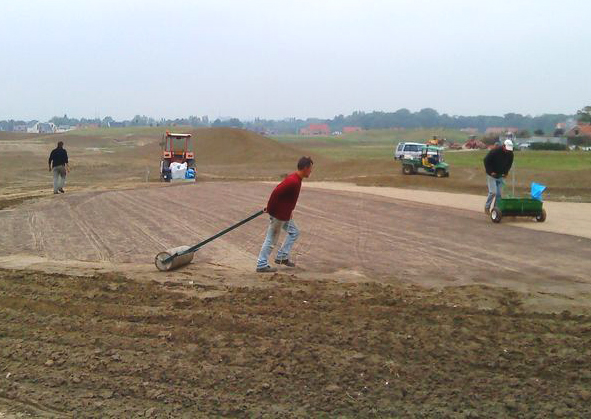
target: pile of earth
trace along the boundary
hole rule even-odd
[[[251,179],[258,178],[275,178],[296,167],[297,160],[306,152],[294,147],[282,144],[272,139],[247,130],[228,128],[205,128],[183,131],[193,135],[198,173],[203,173],[212,177]],[[152,159],[159,163],[160,145],[159,141],[147,144],[134,150],[127,150],[124,154],[134,159]]]

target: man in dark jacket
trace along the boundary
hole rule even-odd
[[[495,200],[495,207],[497,202],[496,200],[501,198],[501,188],[503,184],[503,178],[506,177],[512,166],[513,160],[513,143],[510,139],[506,139],[501,147],[496,147],[489,152],[484,159],[484,164],[487,176],[488,196],[485,205],[485,213],[489,215],[492,202]]]
[[[287,231],[287,236],[280,250],[278,251],[275,263],[279,265],[285,265],[289,267],[295,267],[295,264],[289,258],[289,254],[291,249],[299,235],[299,231],[292,217],[292,213],[295,208],[299,195],[303,178],[308,178],[312,172],[313,160],[309,157],[302,157],[298,162],[297,171],[288,176],[275,188],[270,197],[265,211],[270,215],[270,221],[265,240],[258,258],[256,272],[276,272],[277,268],[269,266],[268,259],[272,251],[278,240],[281,229]]]
[[[65,192],[63,188],[67,172],[69,172],[68,160],[68,156],[66,151],[63,147],[63,142],[59,141],[56,148],[52,151],[49,157],[48,164],[49,162],[49,172],[53,171],[53,182],[54,194],[63,193]]]

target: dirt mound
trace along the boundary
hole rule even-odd
[[[224,128],[214,128],[197,130],[193,132],[199,158],[211,163],[227,164],[256,163],[285,161],[293,165],[304,153],[296,148],[282,144],[274,140],[247,130]]]
[[[304,151],[250,131],[230,128],[204,128],[182,131],[192,134],[194,141],[198,173],[209,175],[215,177],[249,179],[274,179],[282,175],[295,170],[297,161],[302,155],[309,155]],[[156,173],[160,160],[160,148],[159,141],[151,141],[150,143],[124,151],[118,158],[123,158],[130,162],[146,163],[153,167]]]
[[[302,156],[303,152],[295,148],[281,144],[274,140],[247,130],[228,128],[204,128],[185,131],[193,135],[197,161],[206,164],[247,164],[286,161],[294,165],[298,158]],[[136,155],[158,157],[160,148],[159,141],[145,145],[131,152]]]

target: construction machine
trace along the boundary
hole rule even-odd
[[[426,141],[426,145],[438,146],[442,146],[444,145],[446,140],[445,138],[441,138],[435,135],[432,138],[432,139]]]
[[[166,182],[170,182],[172,178],[170,165],[173,163],[187,163],[187,171],[192,168],[194,173],[196,172],[195,165],[195,156],[193,146],[193,141],[190,134],[172,133],[168,131],[162,137],[161,145],[162,149],[160,169],[160,179]],[[196,176],[195,177],[189,180],[194,180]]]

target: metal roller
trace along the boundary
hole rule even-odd
[[[166,271],[173,270],[177,268],[182,266],[187,265],[192,261],[194,256],[194,252],[192,252],[181,254],[179,254],[185,252],[191,247],[187,246],[181,246],[169,249],[165,251],[158,253],[155,258],[155,264],[159,271]]]
[[[246,223],[263,214],[266,210],[262,210],[220,232],[209,238],[193,246],[181,246],[158,253],[155,258],[155,264],[159,271],[169,271],[189,264],[193,260],[194,254],[199,248],[221,236]]]

